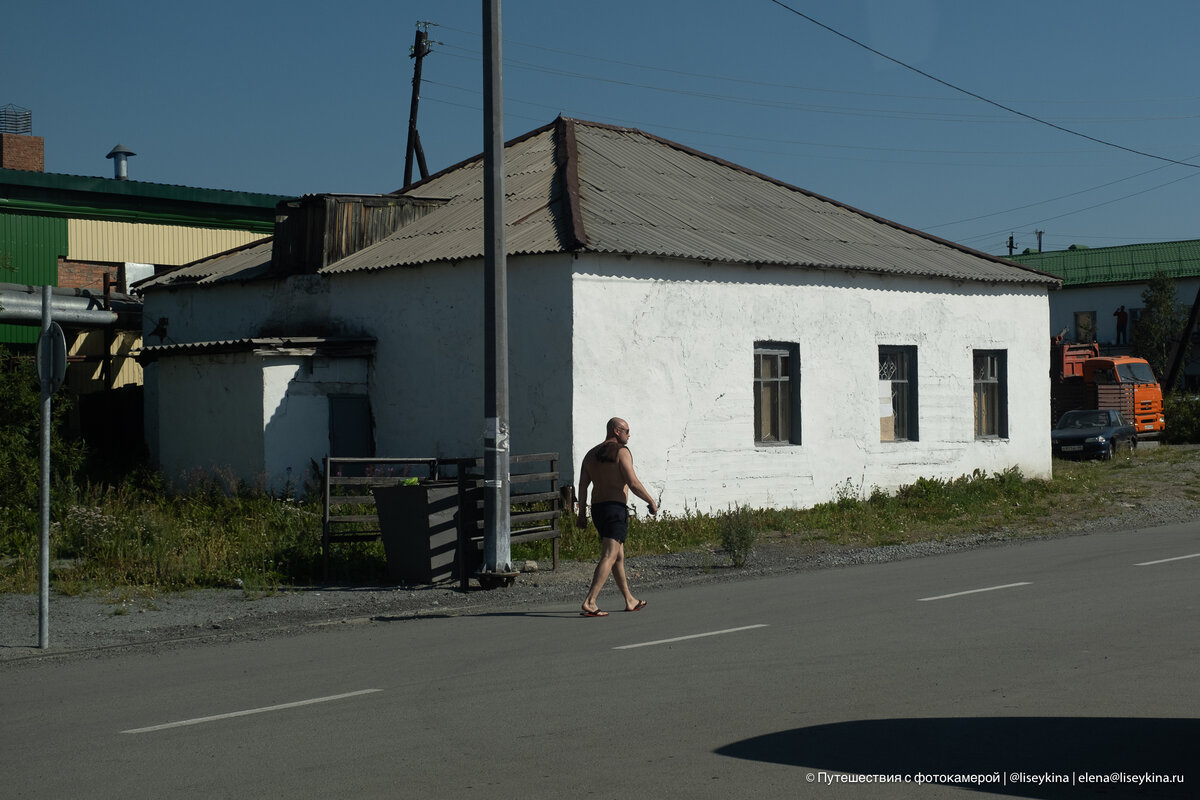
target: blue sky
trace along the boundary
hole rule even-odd
[[[505,138],[512,138],[563,115],[645,130],[892,220],[996,254],[1005,254],[1010,232],[1020,249],[1034,247],[1041,229],[1044,249],[1200,238],[1196,217],[1200,170],[1090,141],[972,98],[858,46],[769,0],[575,3],[510,0],[502,6]],[[45,139],[47,172],[112,177],[108,151],[118,142],[137,152],[128,169],[134,180],[278,194],[393,191],[401,187],[412,72],[409,52],[418,20],[432,22],[418,127],[433,172],[479,153],[482,149],[482,3],[464,0],[208,1],[204,3],[62,0],[6,7],[0,62],[0,102],[33,110],[33,133]],[[1151,0],[1138,4],[1108,0],[786,0],[788,6],[865,45],[948,83],[1046,122],[1154,156],[1200,164],[1200,105],[1195,38],[1200,8],[1193,0]]]

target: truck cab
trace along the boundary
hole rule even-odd
[[[1150,366],[1144,359],[1122,356],[1092,356],[1082,363],[1082,376],[1084,384],[1094,388],[1096,399],[1095,408],[1116,408],[1131,422],[1141,436],[1155,435],[1164,429],[1162,392]]]

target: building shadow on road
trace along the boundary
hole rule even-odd
[[[1149,718],[990,717],[976,718],[928,718],[867,720],[829,724],[777,732],[735,742],[715,750],[719,755],[850,775],[889,776],[893,775],[994,776],[995,782],[945,781],[949,785],[995,794],[1046,800],[1087,797],[1156,798],[1200,797],[1200,720]],[[1135,784],[1128,779],[1146,776],[1181,776],[1184,782]],[[1083,776],[1124,778],[1113,782],[1084,783]],[[1040,786],[1025,776],[1043,780]]]

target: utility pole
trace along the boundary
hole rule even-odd
[[[484,62],[484,207],[485,333],[484,532],[484,557],[479,576],[481,586],[488,588],[510,584],[515,576],[512,569],[510,543],[510,466],[506,248],[504,202],[504,142],[503,137],[501,27],[500,0],[483,0]]]
[[[414,59],[414,73],[412,83],[412,91],[404,173],[404,187],[411,185],[414,153],[416,155],[422,179],[426,179],[429,175],[417,128],[417,121],[423,57],[431,52],[428,40],[428,26],[434,23],[425,21],[417,23],[417,30],[410,57]]]
[[[1037,245],[1038,253],[1042,253],[1042,237],[1045,231],[1041,230],[1034,230],[1037,238]]]
[[[1165,392],[1170,393],[1176,390],[1193,332],[1200,320],[1200,288],[1197,293],[1184,329],[1178,341],[1174,344],[1169,364],[1168,374],[1165,381],[1162,385]]]
[[[1014,254],[1015,246],[1014,238],[1011,232],[1007,243],[1008,249],[1008,253],[1010,257]]]

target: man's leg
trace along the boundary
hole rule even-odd
[[[634,597],[629,588],[625,570],[624,549],[624,543],[618,543],[619,550],[615,561],[612,567],[612,573],[617,586],[624,596],[627,611],[631,611],[636,609],[638,605],[638,599]]]
[[[622,544],[606,536],[601,538],[602,550],[600,559],[595,569],[592,583],[588,594],[581,608],[586,612],[594,612],[598,609],[596,602],[598,595],[613,569],[614,565],[622,551]]]

